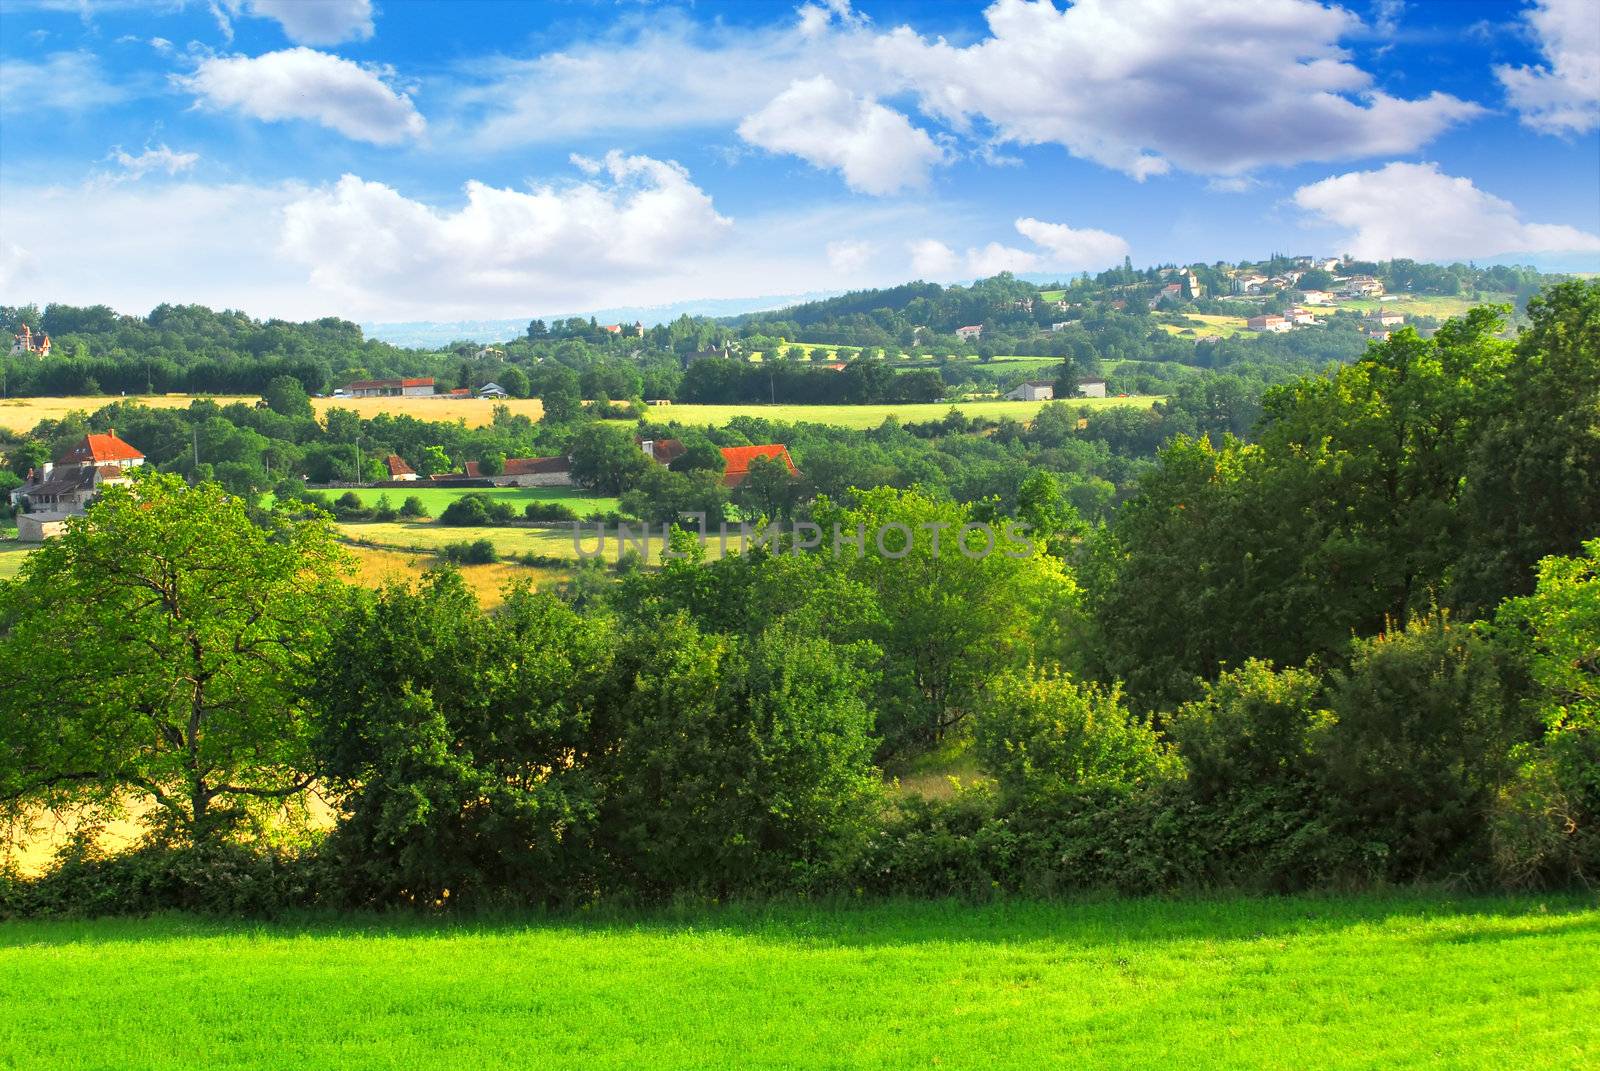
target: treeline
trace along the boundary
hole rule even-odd
[[[1531,328],[1507,343],[1493,314],[1476,312],[1426,340],[1405,331],[1355,364],[1266,392],[1255,442],[1174,440],[1105,527],[1084,526],[1046,473],[1030,474],[1011,501],[958,503],[936,491],[877,487],[795,505],[806,527],[770,546],[711,560],[681,531],[662,567],[598,585],[584,568],[562,595],[517,591],[488,613],[452,573],[374,593],[342,586],[335,537],[322,515],[290,503],[257,517],[218,487],[151,473],[27,559],[20,579],[0,586],[0,800],[105,807],[136,798],[152,817],[145,849],[108,859],[78,845],[45,877],[0,886],[0,901],[21,912],[199,907],[262,911],[303,904],[427,907],[794,893],[968,894],[1231,887],[1273,889],[1434,880],[1481,887],[1592,883],[1600,866],[1600,283],[1562,285],[1530,306]],[[985,777],[944,802],[889,794],[881,773],[966,747]],[[313,783],[337,806],[333,831],[285,848],[281,808]]]

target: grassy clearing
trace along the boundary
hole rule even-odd
[[[1354,1068],[1569,1069],[1599,1061],[1600,915],[1593,900],[1371,898],[1124,900],[1089,904],[998,903],[700,909],[617,920],[520,920],[451,924],[416,919],[355,917],[259,925],[175,919],[0,924],[0,1061],[13,1068],[535,1068]]]
[[[1240,317],[1208,314],[1186,313],[1184,318],[1200,322],[1201,326],[1182,327],[1169,324],[1160,325],[1163,330],[1170,334],[1182,335],[1185,330],[1193,332],[1193,337],[1200,338],[1212,337],[1217,338],[1227,338],[1242,333],[1247,333],[1246,318]]]
[[[436,555],[360,546],[349,547],[356,559],[357,567],[354,582],[366,587],[376,588],[396,580],[411,583],[421,578],[423,574],[442,562]],[[570,570],[532,567],[506,562],[492,564],[457,566],[464,579],[484,607],[498,606],[503,600],[503,591],[508,584],[517,580],[530,580],[535,588],[543,588],[569,579]]]
[[[968,416],[996,420],[1006,417],[1028,422],[1046,402],[988,400],[975,402],[861,405],[710,405],[688,404],[652,408],[647,415],[649,419],[695,426],[723,426],[735,416],[751,416],[787,423],[809,422],[839,427],[862,429],[876,427],[887,417],[893,416],[903,423],[941,420],[953,407]],[[1160,398],[1142,397],[1071,400],[1070,405],[1097,408],[1120,406],[1148,407]]]
[[[1487,304],[1515,305],[1515,296],[1509,293],[1486,293],[1479,297],[1428,295],[1399,295],[1393,300],[1361,299],[1341,300],[1338,307],[1342,309],[1365,312],[1380,308],[1397,311],[1406,315],[1427,316],[1442,320],[1463,315],[1472,308]]]
[[[526,554],[573,561],[602,552],[605,561],[614,562],[623,550],[608,528],[603,546],[595,539],[593,526],[588,526],[581,541],[582,556],[575,544],[572,529],[565,527],[537,528],[492,526],[478,527],[457,527],[428,522],[412,523],[402,522],[386,523],[345,523],[338,526],[348,539],[367,541],[380,548],[432,553],[449,543],[488,539],[502,557]],[[659,526],[653,526],[648,561],[653,564],[660,563]],[[716,556],[718,549],[714,544],[708,547],[708,556]]]
[[[1054,290],[1052,291],[1041,291],[1039,295],[1040,300],[1047,302],[1058,302],[1065,299],[1067,290]]]
[[[20,571],[23,560],[32,548],[32,544],[21,544],[14,542],[0,542],[0,579],[8,579],[17,575]]]
[[[511,503],[520,515],[523,504],[534,502],[558,502],[567,505],[581,516],[595,511],[608,512],[617,509],[617,498],[593,495],[573,487],[541,487],[453,488],[433,486],[420,481],[414,488],[362,488],[353,490],[366,506],[374,506],[380,497],[386,496],[396,509],[413,494],[421,500],[432,516],[437,517],[450,503],[467,494],[479,494]],[[321,493],[336,499],[347,492],[336,488]]]

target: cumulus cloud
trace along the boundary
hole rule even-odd
[[[248,14],[278,21],[288,39],[298,44],[313,45],[332,45],[348,41],[369,39],[374,35],[373,12],[370,0],[226,0],[227,7],[234,14]]]
[[[218,109],[231,110],[263,121],[312,120],[355,140],[388,146],[421,137],[427,125],[407,94],[392,87],[392,70],[366,66],[309,48],[299,47],[253,57],[235,56],[204,59],[192,75],[176,78],[179,85],[196,95],[201,103]]]
[[[1128,243],[1121,237],[1101,230],[1073,228],[1065,224],[1046,222],[1030,217],[1015,220],[1015,230],[1031,242],[1035,248],[1025,249],[996,242],[969,248],[963,256],[944,243],[929,238],[909,244],[913,274],[926,279],[978,278],[1008,271],[1015,273],[1036,272],[1063,272],[1103,269],[1119,261],[1131,251]]]
[[[47,55],[38,60],[8,58],[0,67],[0,114],[46,111],[84,111],[120,103],[128,98],[127,92],[106,79],[101,61],[92,53],[85,51],[63,51]]]
[[[114,148],[108,158],[121,167],[125,177],[136,180],[153,171],[161,171],[170,176],[192,169],[200,155],[194,152],[175,152],[164,143],[152,148],[147,146],[144,151],[136,156],[128,153],[119,146]]]
[[[841,275],[852,276],[858,274],[868,267],[877,251],[875,243],[862,240],[839,240],[826,243],[825,252],[829,266]]]
[[[924,38],[904,26],[878,38],[872,48],[877,62],[919,96],[922,110],[963,129],[986,123],[1003,140],[1024,144],[1061,144],[1074,154],[1142,179],[1178,167],[1201,173],[1234,174],[1265,166],[1412,151],[1452,124],[1481,113],[1480,106],[1437,92],[1418,100],[1401,99],[1373,88],[1371,76],[1351,62],[1337,42],[1362,28],[1351,13],[1310,0],[1223,0],[1202,4],[1152,0],[1080,0],[1062,11],[1047,0],[998,0],[985,13],[990,36],[966,48]]]
[[[1494,73],[1504,87],[1509,103],[1521,113],[1521,122],[1533,129],[1548,134],[1582,134],[1600,127],[1600,12],[1592,0],[1539,0],[1524,16],[1546,62],[1538,66],[1497,66]]]
[[[404,196],[393,187],[350,175],[287,206],[282,252],[308,269],[312,285],[359,308],[393,308],[413,301],[417,319],[427,310],[581,303],[599,283],[618,284],[660,273],[718,243],[731,225],[680,165],[612,151],[601,163],[601,176],[563,186],[545,185],[524,192],[468,182],[464,207],[445,212]]]
[[[943,152],[924,131],[914,126],[904,115],[868,97],[857,96],[823,75],[796,81],[757,112],[742,120],[737,132],[746,141],[770,151],[793,154],[818,167],[838,170],[850,188],[870,194],[889,194],[926,185],[928,169],[943,159]]]
[[[1600,236],[1565,225],[1525,223],[1513,204],[1477,188],[1470,179],[1445,175],[1435,163],[1393,163],[1377,170],[1346,173],[1299,188],[1293,196],[1297,206],[1348,231],[1340,248],[1362,259],[1411,258],[1423,260],[1469,259],[1517,253],[1600,252]]]

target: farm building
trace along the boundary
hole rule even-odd
[[[66,522],[75,514],[60,512],[21,513],[16,517],[17,529],[17,537],[20,542],[41,542],[64,533]]]
[[[477,390],[477,395],[481,398],[505,398],[509,397],[509,392],[495,382],[490,382],[480,386]]]
[[[661,465],[668,465],[687,451],[682,441],[675,438],[657,440],[635,439],[636,443],[647,457]]]
[[[1047,381],[1024,381],[1003,396],[1008,400],[1029,401],[1050,400],[1054,398],[1054,383]]]
[[[800,475],[784,444],[766,444],[752,446],[720,448],[726,465],[722,481],[726,487],[737,487],[749,477],[751,463],[758,458],[780,460],[793,478]]]
[[[1385,309],[1378,309],[1368,314],[1365,319],[1367,323],[1387,327],[1401,326],[1404,322],[1404,315],[1396,311]]]
[[[345,389],[350,397],[357,398],[369,397],[420,396],[432,396],[435,392],[435,380],[431,377],[356,381],[349,384]]]
[[[1102,398],[1106,397],[1106,381],[1101,378],[1085,378],[1078,381],[1078,397],[1089,397]]]
[[[415,481],[419,478],[417,474],[401,456],[391,454],[384,460],[389,475],[389,479],[393,481]]]
[[[1266,314],[1248,318],[1246,322],[1247,329],[1264,332],[1284,332],[1293,329],[1293,323],[1281,315],[1271,314]]]
[[[498,486],[526,487],[543,486],[572,486],[569,460],[564,455],[535,458],[506,458],[499,475],[488,475],[483,473],[478,462],[470,461],[465,464],[465,478],[487,480]]]
[[[114,428],[104,434],[89,434],[53,462],[43,466],[42,471],[29,474],[29,479],[10,493],[13,505],[26,505],[30,510],[80,514],[103,487],[128,482],[128,470],[144,464],[145,458],[141,452],[117,436]]]
[[[983,330],[983,324],[958,327],[955,331],[956,336],[964,340],[972,340],[981,338]]]

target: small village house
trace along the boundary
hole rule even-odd
[[[729,487],[737,487],[749,477],[751,463],[759,458],[763,458],[781,461],[792,478],[800,475],[784,444],[766,444],[762,445],[720,448],[726,464],[722,482]]]
[[[60,530],[49,527],[66,517],[82,514],[90,503],[105,487],[129,483],[131,470],[146,463],[143,453],[116,435],[115,428],[104,434],[89,434],[53,462],[45,464],[39,472],[31,472],[26,482],[11,492],[11,503],[27,511],[18,517],[19,538],[46,538]],[[33,515],[25,527],[22,517]]]
[[[435,380],[431,377],[374,380],[363,380],[350,383],[345,389],[351,398],[378,397],[406,397],[431,396],[436,393]]]
[[[1102,378],[1091,377],[1079,380],[1077,394],[1081,397],[1106,398],[1107,394],[1107,382]]]
[[[1050,400],[1054,398],[1054,383],[1047,381],[1026,381],[1019,384],[1003,396],[1008,400],[1031,401]]]
[[[983,331],[983,324],[958,327],[955,332],[956,336],[963,340],[975,340],[981,338]]]
[[[419,480],[419,476],[403,458],[398,455],[392,454],[385,458],[385,463],[388,473],[388,479],[392,481],[403,481],[407,482]]]
[[[1247,328],[1254,331],[1278,333],[1289,331],[1294,327],[1293,323],[1283,316],[1275,314],[1264,314],[1248,318],[1246,322]]]

